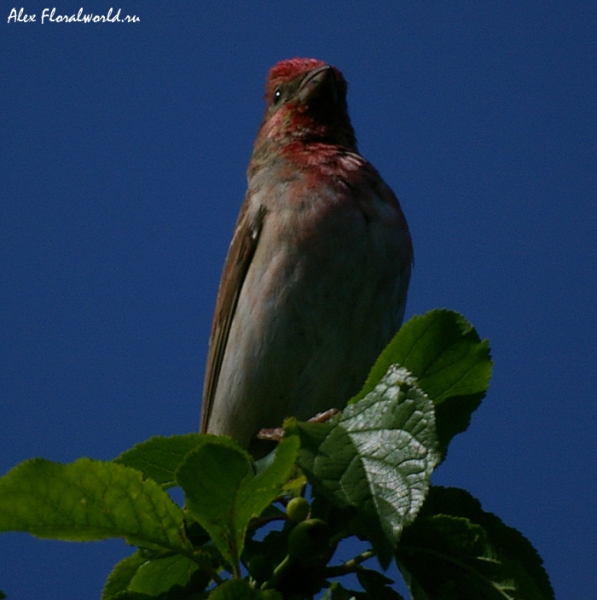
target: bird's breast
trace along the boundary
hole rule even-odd
[[[227,431],[219,430],[216,422],[211,423],[210,430],[248,441],[257,428],[280,426],[284,418],[291,415],[303,420],[331,407],[343,407],[348,398],[359,390],[377,356],[398,328],[402,317],[411,257],[400,257],[404,238],[393,209],[366,177],[348,177],[357,164],[352,158],[346,172],[323,178],[320,171],[306,169],[298,172],[285,165],[273,174],[257,174],[249,184],[248,216],[265,211],[257,245],[240,292],[229,334],[214,401]]]

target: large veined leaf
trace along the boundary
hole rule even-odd
[[[397,364],[406,367],[417,379],[418,384],[434,403],[436,410],[436,425],[440,450],[444,456],[450,440],[457,434],[467,430],[472,412],[478,407],[488,388],[492,365],[487,340],[481,341],[473,326],[460,314],[446,309],[437,309],[420,316],[415,316],[405,323],[376,361],[362,390],[351,402],[355,402],[367,395],[375,386],[391,365]]]
[[[151,438],[122,453],[114,462],[135,468],[140,471],[146,476],[161,484],[165,488],[176,486],[175,477],[176,470],[188,453],[199,445],[203,438],[203,434],[187,434],[167,437],[157,436]]]
[[[496,516],[481,509],[480,503],[467,492],[456,488],[433,487],[415,523],[405,529],[395,557],[415,600],[438,600],[449,597],[465,600],[554,600],[553,591],[539,556],[528,540],[518,531],[506,525]]]
[[[122,465],[83,458],[69,464],[61,464],[42,459],[34,459],[20,464],[0,479],[0,531],[23,531],[39,537],[78,541],[98,540],[113,537],[123,537],[130,543],[146,547],[161,548],[184,553],[192,552],[184,532],[182,511],[159,485],[150,479],[144,479],[140,472]]]
[[[280,493],[294,466],[299,443],[297,438],[286,439],[278,446],[274,460],[270,466],[257,475],[254,474],[251,457],[230,438],[211,436],[204,436],[205,440],[194,450],[189,453],[176,472],[177,483],[185,490],[187,508],[191,514],[209,534],[216,546],[235,571],[238,571],[238,562],[244,546],[244,540],[249,521],[260,514]]]
[[[315,488],[323,493],[340,507],[353,506],[367,522],[371,537],[382,563],[387,564],[404,526],[414,519],[426,495],[432,470],[441,459],[437,449],[433,404],[418,386],[414,377],[401,367],[391,366],[372,391],[358,402],[347,407],[340,418],[328,423],[296,423],[287,427],[288,431],[298,430],[302,443],[299,455],[299,463]]]

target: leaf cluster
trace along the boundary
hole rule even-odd
[[[431,487],[431,472],[445,458],[450,439],[465,429],[487,389],[491,371],[488,345],[459,314],[439,309],[406,323],[377,361],[362,391],[336,416],[324,423],[286,421],[284,438],[273,453],[257,462],[230,438],[196,434],[154,438],[139,444],[110,463],[83,458],[68,465],[39,459],[23,462],[0,479],[0,531],[23,531],[39,537],[83,542],[119,536],[138,549],[115,566],[103,590],[102,600],[276,600],[320,597],[329,600],[397,600],[402,597],[392,588],[393,582],[375,568],[374,557],[383,569],[395,560],[415,600],[479,599],[548,600],[554,596],[538,555],[523,535],[482,510],[478,502],[462,489]],[[342,562],[333,559],[339,546],[362,539],[369,548]],[[177,485],[185,494],[184,506],[178,506],[167,491]],[[350,590],[343,583],[344,575],[356,574],[361,590]]]

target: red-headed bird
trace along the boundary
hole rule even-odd
[[[222,274],[211,333],[203,396],[201,431],[231,436],[246,447],[259,429],[279,427],[285,417],[292,416],[304,420],[332,407],[341,408],[362,386],[377,356],[398,330],[403,318],[413,257],[410,234],[398,200],[373,166],[358,153],[355,135],[347,112],[345,79],[337,69],[319,60],[295,58],[277,63],[268,74],[265,98],[267,104],[248,168],[248,187]]]

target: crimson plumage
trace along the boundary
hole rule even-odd
[[[346,82],[339,70],[317,59],[295,59],[279,62],[270,71],[266,85],[266,110],[257,136],[248,169],[248,189],[239,216],[220,283],[210,341],[204,388],[201,431],[232,436],[245,447],[259,429],[280,426],[287,415],[307,419],[331,407],[341,408],[360,389],[375,359],[399,328],[403,317],[413,257],[412,244],[407,224],[395,195],[371,164],[359,155],[346,104]]]

